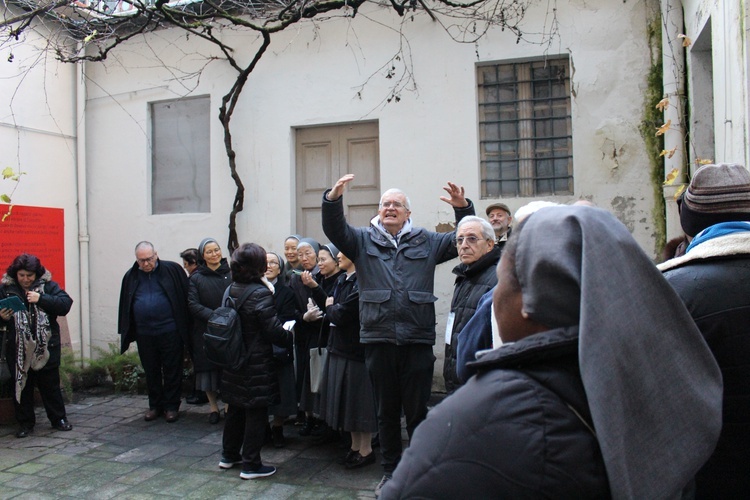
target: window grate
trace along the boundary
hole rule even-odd
[[[481,186],[483,197],[526,196],[569,194],[573,193],[571,104],[570,99],[569,63],[567,58],[539,61],[479,66],[478,71]]]

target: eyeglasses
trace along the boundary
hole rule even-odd
[[[137,259],[137,262],[140,264],[144,264],[152,262],[156,259],[156,254],[152,254],[150,257],[142,259]]]
[[[456,238],[455,243],[456,247],[458,247],[462,246],[464,242],[468,243],[471,247],[472,246],[476,245],[478,241],[483,240],[482,238],[479,238],[475,236],[468,236],[466,237],[460,237]]]
[[[278,262],[274,261],[268,261],[267,264],[269,266],[280,266],[280,264]]]
[[[391,207],[396,209],[405,208],[405,205],[397,201],[389,201],[385,202],[382,202],[378,205],[382,208],[391,208]]]

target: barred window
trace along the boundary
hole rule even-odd
[[[482,198],[568,194],[573,193],[572,148],[572,135],[570,103],[569,58],[540,61],[478,66],[479,126]]]

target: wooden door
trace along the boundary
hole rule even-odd
[[[321,216],[321,202],[324,191],[332,186],[334,182],[346,173],[351,173],[355,176],[344,196],[345,212],[348,221],[354,226],[368,226],[372,217],[376,216],[380,195],[379,147],[378,122],[367,122],[340,125],[302,128],[296,129],[296,232],[304,236],[314,238],[323,244],[329,242],[322,231]]]

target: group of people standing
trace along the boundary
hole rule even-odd
[[[323,443],[338,436],[341,431],[351,438],[350,449],[340,462],[348,468],[357,468],[376,462],[371,446],[372,434],[377,430],[371,385],[365,369],[363,351],[359,341],[360,324],[358,274],[354,262],[332,244],[320,244],[313,239],[292,235],[285,241],[285,254],[288,258],[286,278],[293,294],[297,313],[295,331],[296,392],[299,404],[296,424],[301,426],[299,433],[303,436],[313,435],[318,443]],[[327,354],[322,370],[312,372],[310,358],[315,352]]]
[[[269,434],[275,446],[284,446],[283,423],[296,413],[301,435],[317,434],[321,441],[340,430],[351,435],[351,447],[340,462],[351,469],[375,462],[370,438],[378,431],[384,475],[375,492],[383,498],[509,497],[630,498],[653,497],[740,498],[750,490],[750,409],[748,405],[750,333],[750,173],[740,165],[706,165],[696,172],[678,206],[686,240],[680,255],[656,267],[620,221],[602,208],[536,203],[517,213],[511,235],[509,208],[501,203],[487,208],[488,221],[474,216],[474,207],[462,188],[449,182],[441,199],[453,207],[458,227],[453,233],[437,233],[412,225],[409,197],[399,189],[385,191],[369,227],[352,227],[344,217],[343,193],[355,176],[345,175],[322,195],[322,224],[330,245],[294,235],[285,239],[283,256],[252,243],[242,244],[227,262],[216,240],[208,238],[182,255],[189,277],[177,263],[160,260],[151,242],[136,245],[136,261],[122,280],[119,324],[123,351],[135,340],[147,378],[149,407],[144,420],[178,421],[183,346],[187,346],[193,360],[196,389],[206,392],[212,425],[221,421],[218,393],[226,406],[221,468],[240,466],[243,480],[269,476],[276,468],[262,464],[260,449]],[[38,384],[52,427],[70,430],[59,390],[59,331],[54,318],[69,311],[72,301],[32,255],[16,257],[0,286],[0,298],[18,296],[29,312],[0,308],[0,327],[16,341],[13,357],[20,438],[33,431],[34,417],[29,386]],[[238,301],[247,358],[240,370],[220,369],[203,356],[203,335],[210,313],[228,301]],[[446,338],[445,381],[450,396],[427,415],[435,357],[434,267],[459,256]],[[321,371],[310,369],[315,351],[328,353]],[[402,414],[411,445],[404,453],[401,436]]]
[[[316,434],[320,443],[341,432],[351,436],[351,448],[341,461],[348,469],[361,467],[375,462],[371,446],[372,434],[377,430],[372,389],[365,369],[363,349],[359,342],[359,299],[355,264],[333,246],[295,235],[286,239],[284,253],[268,252],[254,243],[242,244],[227,261],[214,238],[204,238],[196,248],[181,252],[184,270],[176,263],[159,259],[153,244],[143,241],[135,246],[136,261],[122,280],[119,327],[123,352],[135,340],[146,377],[150,407],[143,418],[150,422],[162,416],[170,423],[178,421],[184,346],[192,359],[196,391],[204,392],[210,407],[209,424],[217,424],[225,416],[221,469],[242,465],[241,478],[250,479],[274,474],[275,469],[261,464],[260,449],[269,439],[277,448],[286,445],[282,426],[287,419],[296,417],[301,436]],[[243,296],[239,310],[247,359],[240,371],[219,367],[206,358],[203,334],[210,316],[218,308]],[[319,348],[329,354],[321,372],[310,373],[310,350]]]

